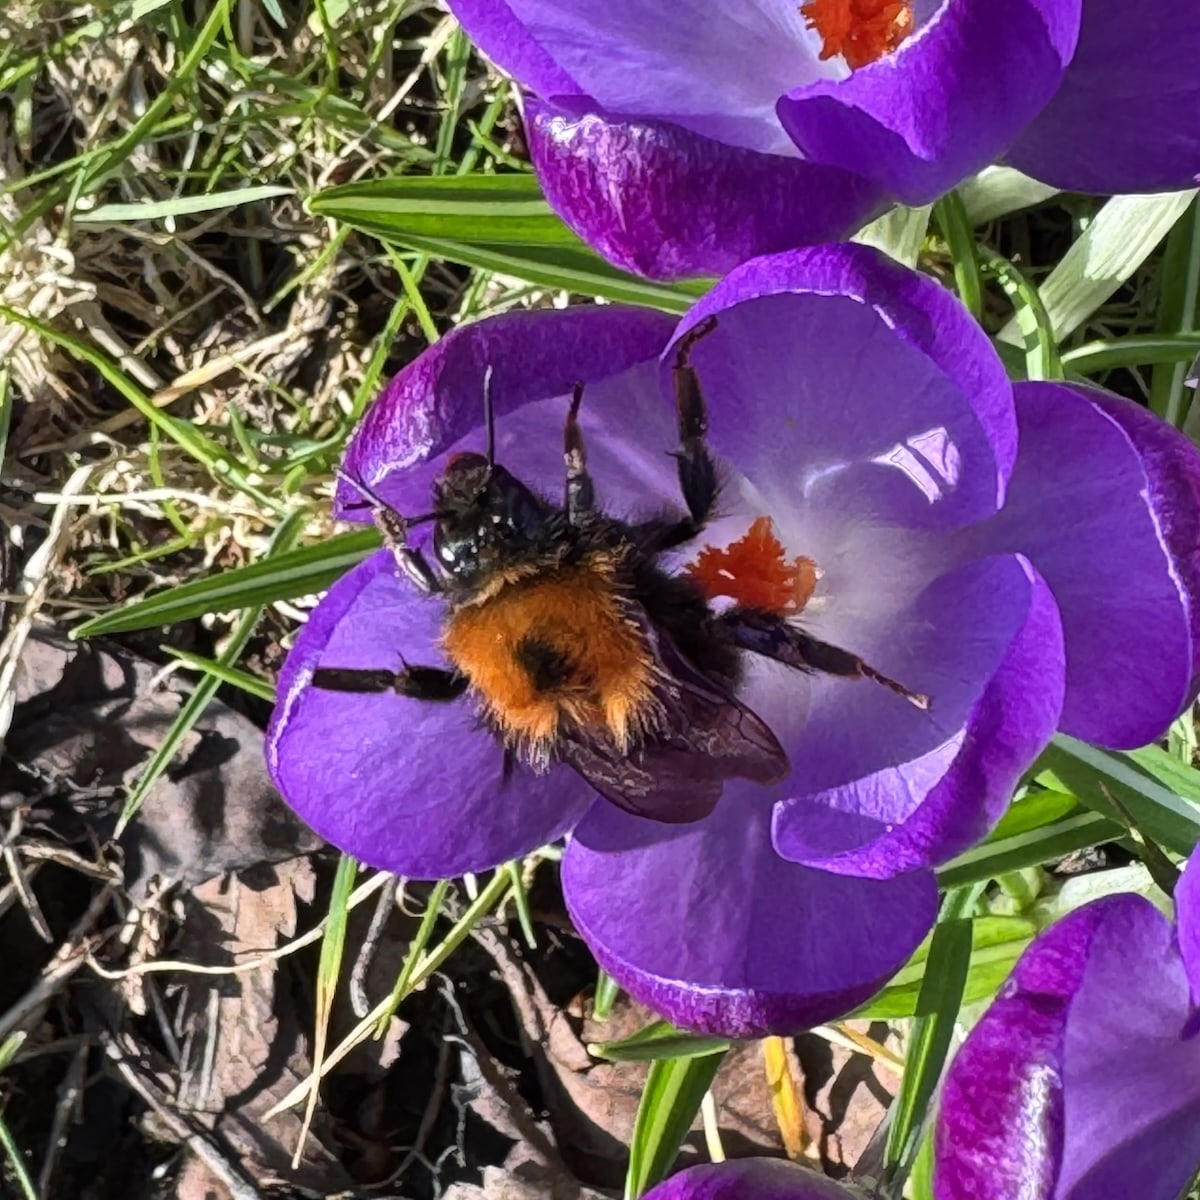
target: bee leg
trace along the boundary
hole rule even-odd
[[[673,372],[680,446],[672,455],[677,459],[680,487],[689,512],[687,517],[674,522],[652,519],[634,527],[635,536],[649,553],[658,553],[683,544],[697,537],[712,516],[719,489],[715,465],[707,449],[707,408],[696,371],[689,361],[693,347],[717,327],[717,318],[713,316],[703,320],[686,333],[677,346]]]
[[[370,507],[372,519],[399,567],[418,589],[425,593],[436,594],[444,590],[441,582],[419,550],[409,547],[407,542],[408,528],[415,523],[421,523],[436,518],[436,513],[427,514],[409,521],[389,505],[374,489],[342,467],[335,467],[335,476],[360,492],[360,499],[344,504],[346,512]],[[484,386],[490,378],[490,372]]]
[[[870,666],[854,654],[813,637],[782,619],[771,614],[734,609],[720,619],[731,631],[735,641],[741,648],[804,671],[816,671],[844,678],[865,678],[882,685],[905,699],[916,708],[927,711],[932,703],[927,695],[914,692]]]
[[[462,696],[468,688],[467,677],[454,671],[434,667],[405,665],[398,671],[383,669],[320,667],[313,672],[311,683],[315,687],[325,690],[361,694],[377,694],[392,692],[411,698],[434,702],[449,702]]]
[[[407,544],[408,524],[402,516],[389,508],[375,507],[372,513],[374,522],[381,533],[385,545],[391,553],[398,567],[417,589],[426,594],[440,594],[444,589],[442,583],[421,551]]]
[[[584,384],[577,382],[564,428],[564,459],[566,471],[565,504],[569,522],[573,525],[579,525],[583,517],[594,510],[594,486],[586,467],[586,455],[582,433],[578,424],[578,414],[583,396]]]
[[[690,360],[695,345],[716,329],[717,317],[708,317],[686,333],[677,346],[673,374],[680,445],[676,454],[681,491],[688,508],[695,535],[709,519],[715,506],[718,489],[716,470],[706,444],[708,425],[707,409],[697,373]]]

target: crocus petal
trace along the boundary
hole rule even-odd
[[[647,1192],[643,1200],[853,1200],[858,1194],[813,1171],[784,1161],[755,1158],[695,1166],[679,1173]]]
[[[369,485],[400,513],[411,515],[428,510],[433,480],[441,472],[447,454],[461,447],[482,451],[484,373],[491,367],[491,389],[499,460],[532,485],[562,496],[562,428],[574,384],[588,385],[581,417],[585,434],[594,426],[599,440],[605,427],[614,431],[646,430],[648,450],[636,463],[622,464],[622,455],[599,444],[588,446],[589,463],[610,478],[622,504],[635,498],[637,473],[653,464],[652,478],[665,488],[673,473],[662,452],[678,444],[672,417],[659,396],[653,363],[675,327],[673,318],[647,310],[610,306],[581,306],[564,310],[511,313],[464,326],[452,331],[395,376],[359,425],[346,457],[346,471]],[[350,520],[370,520],[353,486],[343,481],[338,490],[339,515]],[[602,492],[609,508],[612,491]]]
[[[620,267],[650,278],[671,279],[700,274],[724,274],[748,258],[813,243],[838,240],[858,229],[882,204],[882,193],[864,179],[836,168],[725,144],[674,124],[648,119],[606,117],[602,111],[556,106],[529,99],[525,105],[526,129],[532,157],[547,199],[565,221],[600,253]]]
[[[1092,936],[1101,916],[1095,904],[1075,911],[1041,935],[1027,951],[953,1060],[943,1084],[935,1136],[935,1200],[975,1200],[982,1196],[1019,1196],[1026,1200],[1053,1200],[1063,1141],[1062,1059],[1069,1004],[1081,978]]]
[[[1077,49],[1060,89],[1009,149],[1006,161],[1027,174],[1061,189],[1104,193],[1167,191],[1200,184],[1200,30],[1194,0],[1146,0],[1132,8],[1121,0],[1086,0]]]
[[[449,0],[448,6],[479,49],[503,69],[526,86],[545,96],[567,96],[581,94],[582,90],[563,67],[558,64],[521,20],[516,17],[506,0]]]
[[[526,78],[516,68],[529,59],[528,44],[535,44],[572,82],[571,94],[583,92],[610,114],[666,120],[731,145],[766,152],[795,154],[774,113],[775,99],[789,88],[823,77],[837,77],[841,69],[818,58],[819,40],[807,27],[798,5],[772,3],[768,0],[711,0],[706,4],[657,0],[611,0],[601,5],[582,0],[507,0],[503,17],[492,0],[470,0],[454,6],[468,31],[479,37],[481,48],[550,101],[562,93],[548,87],[544,72]]]
[[[1029,382],[1016,387],[1021,450],[1004,511],[978,533],[988,549],[1024,552],[1050,585],[1063,617],[1069,675],[1061,729],[1082,739],[1117,748],[1140,746],[1158,737],[1194,694],[1200,636],[1196,600],[1200,583],[1200,506],[1200,456],[1183,436],[1133,403],[1089,386]]]
[[[1038,937],[953,1061],[944,1085],[936,1138],[936,1200],[967,1200],[982,1195],[1018,1195],[1035,1200],[1095,1200],[1136,1195],[1147,1200],[1174,1200],[1192,1173],[1200,1153],[1200,1039],[1184,1036],[1189,1004],[1188,980],[1169,923],[1149,902],[1137,896],[1119,894],[1082,907]]]
[[[917,603],[930,633],[943,641],[961,639],[957,661],[961,674],[957,681],[947,672],[943,685],[927,685],[934,702],[928,717],[948,729],[943,741],[919,756],[815,795],[793,795],[777,809],[774,834],[777,850],[789,859],[827,870],[879,879],[941,862],[976,842],[1001,816],[1019,779],[1053,735],[1061,709],[1064,667],[1061,627],[1056,606],[1046,585],[1020,558],[997,558],[970,564],[937,581]]]
[[[806,158],[844,168],[870,179],[905,204],[925,204],[998,157],[1054,95],[1071,60],[1079,30],[1081,0],[946,0],[932,19],[895,52],[837,82],[820,81],[791,91],[777,104],[780,119]]]
[[[316,666],[397,669],[406,664],[437,666],[445,663],[437,645],[443,606],[436,600],[418,595],[408,581],[398,577],[392,556],[384,550],[366,560],[337,583],[305,624],[279,678],[277,705],[267,739],[267,761],[276,783],[292,808],[323,837],[366,863],[412,878],[443,878],[494,866],[556,839],[574,825],[594,800],[594,793],[569,768],[557,767],[540,776],[519,765],[507,785],[502,784],[503,754],[495,740],[480,728],[468,700],[437,704],[389,694],[361,695],[318,689],[309,682]]]
[[[1017,444],[1011,385],[985,334],[947,289],[864,246],[842,245],[794,251],[749,262],[718,284],[682,320],[676,339],[709,316],[717,316],[717,329],[695,345],[691,358],[709,398],[711,442],[724,459],[752,479],[758,490],[788,497],[784,510],[818,506],[857,513],[864,521],[924,529],[958,526],[994,513],[1002,500]],[[673,354],[664,355],[663,380],[667,389]]]
[[[1193,853],[1175,889],[1175,900],[1179,948],[1190,983],[1193,1007],[1200,1011],[1200,854]]]
[[[749,1037],[798,1031],[843,1014],[870,996],[903,963],[933,923],[937,891],[932,875],[918,873],[883,882],[829,876],[787,863],[772,850],[769,834],[770,800],[775,790],[734,782],[709,818],[687,826],[668,826],[633,818],[607,805],[596,805],[576,830],[562,862],[564,895],[574,922],[602,966],[636,998],[685,1028],[726,1036]]]
[[[1056,1196],[1062,1200],[1104,1200],[1135,1195],[1142,1200],[1176,1200],[1200,1162],[1200,1038],[1181,1038],[1190,1005],[1188,982],[1169,922],[1147,900],[1123,895],[1099,903],[1103,916],[1093,935],[1083,976],[1070,1008],[1064,1041],[1062,1074],[1065,1114],[1063,1152]]]

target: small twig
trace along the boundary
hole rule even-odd
[[[67,1142],[70,1123],[77,1119],[86,1078],[86,1066],[91,1043],[83,1040],[77,1047],[60,1085],[46,1153],[38,1178],[37,1195],[50,1196],[52,1178]]]
[[[352,1010],[359,1019],[365,1018],[371,1007],[365,988],[366,977],[388,919],[395,908],[399,879],[392,875],[387,881],[378,898],[371,922],[353,966],[349,983],[349,991]]]
[[[98,892],[79,921],[42,972],[36,983],[6,1012],[0,1016],[0,1041],[26,1021],[44,1003],[57,993],[68,979],[84,964],[103,936],[90,932],[111,900],[111,888],[105,887]]]
[[[150,1107],[171,1133],[195,1155],[227,1187],[232,1200],[262,1200],[261,1194],[221,1152],[209,1137],[191,1121],[170,1107],[166,1096],[148,1079],[125,1053],[114,1036],[105,1032],[100,1035],[105,1052],[129,1087]]]
[[[255,958],[231,965],[215,965],[195,964],[180,960],[156,960],[116,969],[106,967],[92,956],[88,956],[88,966],[95,974],[107,980],[118,981],[130,976],[159,972],[174,972],[186,974],[223,976],[251,972],[320,940],[328,920],[324,917],[316,926],[302,935],[274,949],[262,952]],[[394,877],[381,871],[361,885],[351,895],[346,907],[354,908]]]
[[[53,944],[55,939],[30,885],[30,880],[37,871],[37,866],[27,873],[20,863],[15,849],[11,842],[6,841],[0,851],[13,886],[34,930],[41,939],[48,944]]]

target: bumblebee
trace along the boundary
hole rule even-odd
[[[813,638],[792,620],[817,581],[808,559],[788,563],[766,517],[755,522],[745,540],[725,550],[705,549],[689,569],[672,575],[661,564],[661,556],[696,539],[717,508],[718,472],[706,444],[707,409],[690,354],[717,323],[710,317],[679,340],[673,367],[679,441],[675,454],[686,515],[625,522],[599,510],[578,418],[584,387],[576,385],[564,428],[565,487],[562,505],[550,503],[496,461],[490,392],[485,379],[486,453],[457,453],[434,484],[432,512],[406,520],[360,481],[343,476],[361,493],[401,571],[416,587],[446,603],[441,645],[450,668],[405,664],[398,670],[318,666],[311,681],[318,688],[359,693],[395,693],[431,702],[450,702],[467,695],[504,750],[506,779],[518,760],[540,771],[557,760],[569,764],[606,798],[634,814],[668,822],[692,822],[713,810],[726,780],[738,776],[767,786],[787,777],[789,757],[768,725],[738,698],[747,654],[765,656],[798,670],[874,680],[923,709],[929,701],[876,671],[854,654]],[[408,542],[411,527],[432,521],[432,561]],[[715,596],[728,595],[734,603],[718,612]]]

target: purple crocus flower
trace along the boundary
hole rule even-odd
[[[1025,952],[997,997],[967,1038],[946,1075],[936,1133],[936,1200],[974,1200],[978,1196],[1020,1197],[1024,1200],[1176,1199],[1200,1166],[1200,860],[1194,854],[1177,887],[1175,928],[1146,898],[1128,894],[1109,896],[1080,907],[1042,933]]]
[[[504,781],[501,750],[468,696],[447,704],[313,687],[316,668],[387,670],[442,663],[443,602],[417,592],[384,549],[344,576],[310,616],[281,675],[268,755],[284,797],[326,839],[371,864],[419,879],[483,870],[571,832],[561,871],[569,910],[600,963],[630,992],[683,1026],[741,1037],[805,1028],[854,1008],[896,970],[931,926],[937,897],[931,867],[975,843],[999,818],[1019,778],[1058,727],[1106,746],[1138,746],[1161,732],[1195,694],[1200,462],[1187,440],[1134,404],[1087,386],[1010,383],[986,335],[943,287],[865,248],[839,245],[756,260],[733,272],[678,323],[657,313],[606,306],[507,314],[456,329],[402,371],[368,413],[347,451],[346,470],[403,515],[427,513],[433,484],[456,453],[483,450],[482,378],[490,367],[498,462],[545,495],[563,494],[563,425],[575,383],[585,385],[580,422],[600,508],[625,518],[682,510],[673,451],[680,443],[671,380],[677,340],[704,322],[716,326],[691,352],[708,404],[708,441],[722,479],[718,519],[664,564],[678,572],[710,547],[743,554],[767,526],[789,562],[809,558],[816,587],[799,625],[933,701],[926,712],[873,681],[803,673],[749,653],[739,699],[767,724],[788,756],[786,778],[769,786],[733,778],[707,817],[673,825],[623,812],[563,763],[537,773],[522,764]],[[345,482],[338,495],[341,516],[364,521],[362,497]]]
[[[781,1160],[753,1158],[691,1167],[675,1175],[646,1193],[643,1200],[852,1200],[863,1195],[812,1171]]]
[[[1133,8],[1119,0],[600,0],[449,0],[451,9],[483,50],[527,89],[526,122],[532,157],[547,198],[568,224],[605,256],[628,270],[656,278],[725,272],[751,256],[845,237],[893,202],[925,204],[998,158],[1058,188],[1104,193],[1175,190],[1200,182],[1200,12],[1192,0],[1146,0]]]

